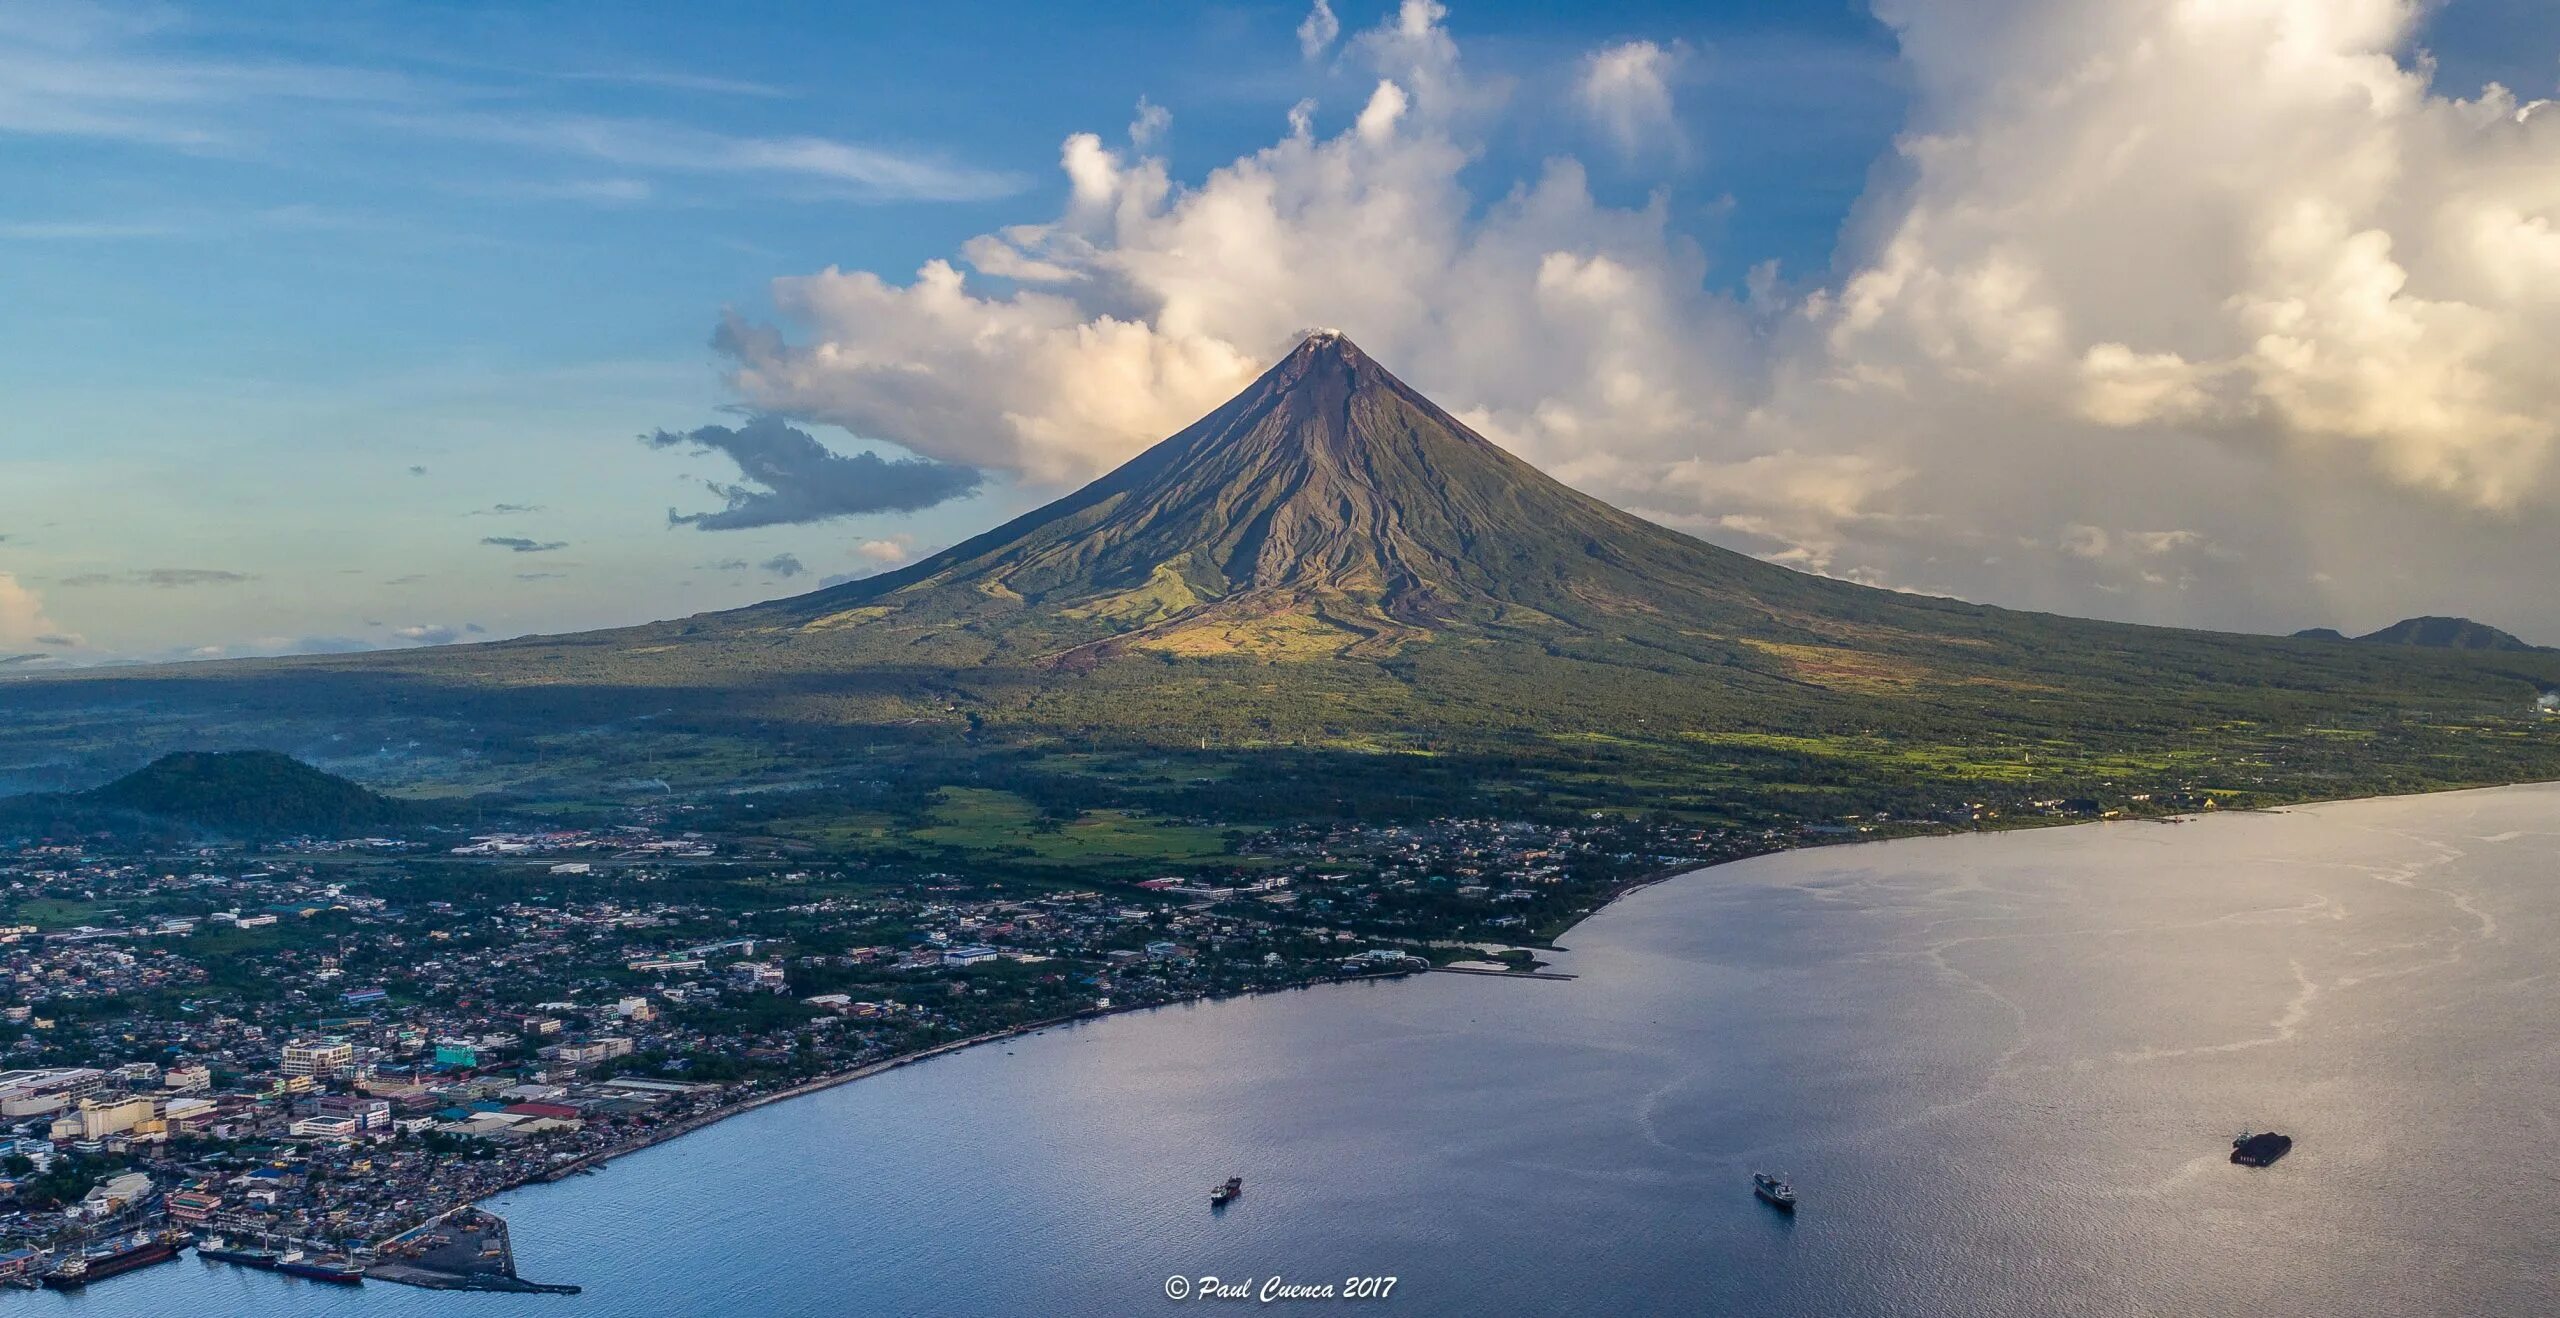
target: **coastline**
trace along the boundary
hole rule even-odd
[[[474,1206],[527,1185],[553,1183],[674,1140],[748,1112],[814,1094],[939,1057],[1065,1025],[1198,1003],[1292,991],[1321,985],[1399,979],[1419,971],[1392,971],[1328,977],[1278,989],[1259,989],[1235,994],[1198,996],[1165,1002],[1086,1010],[1015,1025],[876,1060],[843,1072],[811,1078],[786,1088],[754,1096],[656,1128],[625,1144],[580,1156],[493,1191],[464,1207]]]
[[[653,1129],[626,1144],[586,1154],[494,1190],[437,1217],[468,1207],[484,1207],[490,1200],[528,1185],[553,1183],[670,1142],[745,1113],[828,1090],[939,1057],[1065,1025],[1179,1006],[1297,990],[1331,984],[1400,979],[1430,971],[1398,971],[1324,977],[1281,988],[1185,998],[1167,1002],[1084,1010],[941,1043],[745,1099]],[[1551,934],[1517,944],[1566,951],[1559,940],[1627,897],[1673,879],[1702,874],[1737,863],[1790,852],[1825,848],[2118,823],[2176,824],[2223,815],[2276,814],[2299,808],[2508,790],[2553,783],[2522,781],[2353,797],[2317,798],[2211,811],[2129,816],[2112,820],[2028,818],[2000,821],[1992,826],[1819,840],[1805,839],[1740,856],[1646,871],[1609,890],[1600,901]],[[1549,979],[1559,977],[1534,974],[1480,972],[1485,977]],[[387,1239],[396,1239],[418,1228],[414,1226]]]
[[[754,1096],[656,1128],[628,1143],[578,1157],[492,1191],[462,1207],[483,1206],[499,1196],[530,1185],[555,1183],[577,1174],[596,1171],[617,1160],[651,1149],[752,1111],[829,1090],[921,1062],[1059,1026],[1192,1004],[1292,991],[1331,984],[1399,979],[1429,971],[1391,971],[1326,977],[1278,989],[1258,989],[1234,994],[1201,996],[1165,1002],[1088,1010],[1021,1024],[874,1061],[841,1073],[812,1078],[784,1089]],[[2022,821],[2000,827],[1802,842],[1706,863],[1663,867],[1643,872],[1606,892],[1601,900],[1552,934],[1518,944],[1562,951],[1559,939],[1629,896],[1671,880],[1790,851],[2047,827],[2065,827],[2110,821]],[[1550,979],[1556,977],[1531,973],[1480,972],[1484,977]],[[2182,816],[2145,817],[2154,822]]]

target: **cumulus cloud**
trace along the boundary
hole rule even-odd
[[[1643,446],[1699,431],[1749,330],[1723,300],[1700,291],[1704,258],[1670,229],[1667,199],[1624,210],[1596,202],[1579,167],[1564,159],[1479,213],[1460,177],[1476,153],[1463,133],[1492,95],[1470,81],[1432,3],[1413,0],[1349,48],[1376,79],[1348,129],[1325,138],[1300,114],[1280,141],[1181,187],[1160,158],[1114,152],[1093,134],[1071,135],[1060,152],[1071,195],[1061,217],[992,233],[966,247],[968,265],[1015,280],[1009,292],[976,288],[958,263],[932,260],[904,285],[867,272],[834,270],[777,281],[774,300],[797,333],[730,317],[717,341],[733,360],[732,383],[752,407],[831,423],[935,458],[1056,484],[1088,478],[1203,415],[1253,378],[1309,324],[1338,324],[1408,377],[1468,410],[1468,419],[1543,456],[1610,462],[1592,440]]]
[[[758,565],[761,569],[778,577],[786,579],[803,574],[807,569],[795,555],[783,553],[764,560]]]
[[[29,644],[53,644],[47,637],[66,636],[46,613],[43,601],[38,592],[22,583],[12,573],[0,572],[0,646],[15,646]]]
[[[1651,151],[1685,152],[1685,146],[1674,113],[1669,77],[1680,57],[1680,48],[1646,40],[1631,40],[1596,50],[1585,58],[1575,94],[1582,111],[1630,158]]]
[[[984,478],[973,466],[926,457],[890,460],[871,452],[840,455],[777,416],[765,414],[736,429],[711,424],[686,433],[659,431],[641,438],[654,448],[694,447],[695,451],[722,453],[738,466],[745,484],[705,481],[708,490],[724,498],[727,505],[718,512],[682,514],[670,509],[669,525],[690,525],[702,530],[725,530],[813,522],[858,514],[915,511],[975,492]],[[824,415],[816,409],[793,409],[803,415]]]
[[[1471,79],[1439,4],[1409,0],[1339,49],[1362,99],[1293,110],[1273,143],[1187,182],[1151,153],[1076,133],[1059,152],[1069,198],[1056,216],[997,229],[902,280],[836,268],[775,283],[776,325],[732,315],[716,338],[746,404],[894,443],[932,460],[1054,485],[1088,478],[1221,403],[1311,324],[1335,324],[1484,433],[1569,481],[1650,515],[1815,571],[2022,604],[2237,626],[2477,597],[2533,601],[2560,540],[2560,376],[2543,368],[2560,313],[2560,110],[2495,88],[2448,93],[2414,42],[2417,0],[1880,0],[1914,93],[1910,123],[1820,283],[1760,272],[1739,301],[1672,225],[1668,191],[1632,207],[1599,202],[1570,157],[1475,188],[1469,175],[1505,111],[1500,86]],[[1576,71],[1579,105],[1622,150],[1664,140],[1678,48],[1638,39],[1591,54]],[[1309,51],[1336,48],[1321,5],[1309,13]]]
[[[483,537],[480,541],[481,545],[504,548],[516,553],[534,553],[551,552],[567,547],[567,542],[555,541],[539,541],[522,537]]]
[[[467,633],[478,633],[485,630],[475,624],[459,627],[443,624],[415,624],[392,629],[392,635],[402,641],[417,645],[428,646],[451,644],[461,639]]]
[[[2283,443],[2304,460],[2361,462],[2383,478],[2490,511],[2548,498],[2560,421],[2560,384],[2533,364],[2560,323],[2560,235],[2552,231],[2560,120],[2494,85],[2467,100],[2436,93],[2429,64],[2404,54],[2421,12],[2410,0],[2244,0],[2073,7],[2074,21],[1993,21],[1952,4],[1903,2],[1884,6],[1921,76],[1928,129],[1905,140],[1911,179],[1867,264],[1818,310],[1836,355],[1869,379],[1933,377],[2118,430],[2177,427],[2243,442]]]
[[[903,534],[865,540],[857,545],[854,552],[859,557],[872,563],[884,566],[897,565],[915,557],[913,537]]]

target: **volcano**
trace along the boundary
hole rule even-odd
[[[1679,534],[1573,490],[1482,438],[1335,332],[1318,332],[1221,408],[1071,496],[900,571],[784,603],[779,612],[812,627],[885,620],[1037,631],[1051,661],[1077,667],[1135,652],[1280,658],[1382,658],[1448,634],[1522,629],[1550,637],[1620,629],[1630,620],[1670,618],[1742,632],[1776,629],[1813,642],[1814,633],[1781,625],[1773,611],[1810,623],[1825,614],[1853,615],[1880,593],[1802,575]]]
[[[1215,411],[1075,493],[899,571],[745,608],[607,631],[395,652],[83,673],[0,682],[0,748],[16,746],[26,781],[110,753],[129,765],[208,736],[342,762],[350,746],[391,747],[394,784],[495,783],[587,802],[612,782],[716,788],[759,774],[799,783],[869,782],[920,809],[939,783],[1003,782],[1049,803],[1106,801],[1199,817],[1265,819],[1397,799],[1399,812],[1484,809],[1489,793],[1560,809],[1670,809],[1698,817],[1754,820],[2004,799],[2285,799],[2560,776],[2560,746],[2534,702],[2560,685],[2560,653],[2366,645],[2157,628],[2019,612],[1812,576],[1714,546],[1580,494],[1484,439],[1339,334],[1320,333]]]

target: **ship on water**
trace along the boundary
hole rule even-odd
[[[1783,1212],[1792,1213],[1796,1209],[1797,1200],[1794,1190],[1783,1180],[1767,1173],[1754,1173],[1753,1178],[1755,1196]]]
[[[2245,1130],[2232,1141],[2233,1149],[2230,1160],[2236,1164],[2263,1168],[2269,1166],[2290,1151],[2293,1144],[2291,1137],[2275,1132],[2250,1132]]]
[[[270,1270],[278,1266],[279,1254],[270,1249],[232,1246],[222,1237],[214,1236],[201,1241],[195,1249],[199,1257],[213,1261]]]
[[[1231,1176],[1223,1184],[1213,1187],[1211,1201],[1213,1207],[1222,1207],[1241,1196],[1243,1181],[1240,1176]]]
[[[60,1261],[41,1280],[45,1287],[58,1290],[71,1290],[152,1264],[169,1260],[177,1255],[181,1239],[146,1233],[136,1233],[88,1247]]]
[[[274,1267],[276,1271],[311,1280],[343,1284],[360,1284],[364,1276],[363,1269],[351,1260],[343,1257],[311,1258],[299,1250],[289,1250],[277,1257]]]

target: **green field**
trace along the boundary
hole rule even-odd
[[[1221,831],[1113,810],[1084,811],[1065,821],[1047,816],[1031,802],[1003,790],[944,788],[931,812],[931,823],[905,835],[917,844],[1037,864],[1112,869],[1152,865],[1177,865],[1224,860],[1227,845]]]

